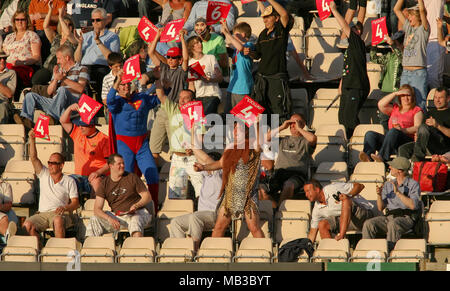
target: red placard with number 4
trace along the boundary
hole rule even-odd
[[[329,6],[329,3],[333,1],[331,0],[316,0],[316,5],[318,12],[320,20],[322,21],[329,17],[331,14],[331,10]]]
[[[244,121],[249,128],[253,123],[257,122],[256,121],[256,119],[263,111],[264,113],[265,108],[248,96],[245,96],[230,112],[238,118]]]
[[[185,20],[183,19],[179,19],[170,22],[166,24],[162,33],[161,32],[160,42],[169,42],[174,40],[178,42],[179,40],[179,33],[183,27],[184,25]]]
[[[85,94],[82,94],[80,98],[78,103],[79,107],[79,111],[80,117],[83,122],[89,125],[92,119],[95,115],[101,108],[102,104],[96,101],[92,98]]]
[[[154,39],[157,33],[158,29],[153,23],[144,16],[143,16],[140,21],[137,28],[140,35],[142,39],[148,43],[151,43]]]
[[[39,138],[44,138],[42,139],[50,140],[49,135],[49,117],[41,113],[36,123],[34,128],[35,136]]]
[[[191,130],[193,124],[196,123],[200,122],[201,123],[205,123],[204,116],[203,106],[201,101],[191,101],[187,103],[180,107],[180,111],[183,117],[184,121],[185,124],[188,129]]]
[[[221,20],[222,19],[226,19],[230,10],[231,6],[231,4],[222,2],[212,1],[208,1],[208,4],[206,18],[206,23],[207,25],[211,25],[215,24]]]
[[[193,81],[198,80],[202,77],[205,77],[206,75],[202,67],[199,62],[196,62],[189,66],[188,70],[188,74],[187,81]]]
[[[136,79],[140,79],[141,77],[140,67],[139,60],[139,56],[138,54],[131,57],[125,61],[123,69],[124,73],[122,76],[122,81],[123,83],[127,83]]]
[[[388,35],[386,21],[386,17],[381,17],[381,18],[374,20],[371,22],[372,26],[372,46],[374,46],[384,41],[386,36]]]

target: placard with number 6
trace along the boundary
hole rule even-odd
[[[96,101],[92,98],[85,94],[82,94],[80,98],[78,103],[79,107],[79,111],[80,117],[83,122],[89,125],[92,119],[95,115],[101,108],[102,104]]]
[[[253,123],[257,122],[256,121],[259,114],[260,115],[263,111],[264,113],[265,108],[248,96],[245,96],[230,112],[238,118],[244,121],[249,128]]]
[[[144,16],[143,16],[140,21],[137,28],[140,35],[142,39],[148,43],[151,43],[154,39],[157,33],[158,29],[153,23]]]
[[[381,18],[374,20],[371,22],[372,26],[372,46],[375,46],[380,43],[383,42],[388,34],[386,22],[386,17],[381,17]]]
[[[179,37],[179,33],[183,27],[184,25],[185,20],[183,19],[179,19],[177,20],[173,20],[166,24],[162,33],[161,32],[160,42],[169,42],[174,40],[178,42],[180,40]]]
[[[230,10],[231,6],[231,4],[222,2],[210,1],[208,1],[208,4],[206,18],[206,23],[207,25],[211,25],[215,24],[221,20],[222,19],[226,19]]]
[[[180,111],[183,117],[185,125],[190,131],[194,123],[205,123],[203,105],[201,101],[191,101],[187,103],[180,107]]]
[[[49,117],[41,113],[37,121],[36,122],[34,129],[35,135],[36,137],[41,138],[48,140],[50,140],[49,135]]]
[[[329,17],[331,14],[331,10],[329,6],[329,3],[333,1],[331,0],[316,0],[316,5],[318,12],[320,20],[322,21]]]
[[[140,67],[139,60],[139,56],[138,54],[131,57],[125,61],[123,69],[124,73],[122,76],[122,81],[123,83],[127,83],[136,79],[140,79],[141,77]]]

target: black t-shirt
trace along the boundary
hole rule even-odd
[[[112,14],[113,19],[119,16],[120,11],[123,7],[121,0],[72,0],[68,5],[72,4],[72,18],[75,24],[75,28],[81,28],[81,24],[80,21],[87,21],[87,26],[92,26],[91,15],[92,11],[96,8],[104,8],[108,14]]]
[[[344,64],[342,82],[342,87],[344,88],[365,89],[370,90],[370,85],[368,77],[367,72],[365,45],[364,41],[355,32],[351,31],[349,39],[349,45],[344,54]]]
[[[450,128],[450,109],[448,108],[444,110],[438,110],[435,108],[430,108],[427,115],[427,118],[431,116],[441,125],[447,128]],[[450,145],[450,137],[448,137],[443,134],[442,134],[444,137],[445,145],[448,146]]]
[[[286,54],[289,35],[289,31],[293,28],[294,20],[290,15],[289,21],[286,27],[282,26],[281,21],[276,22],[274,28],[271,33],[267,34],[267,27],[262,31],[259,36],[255,47],[256,57],[261,59],[258,68],[258,72],[264,75],[273,75],[279,73],[287,73]]]

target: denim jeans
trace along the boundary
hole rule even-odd
[[[414,88],[416,97],[416,105],[418,106],[426,113],[427,110],[426,105],[426,100],[428,92],[427,79],[427,71],[424,67],[423,69],[414,70],[414,71],[403,70],[400,81],[400,85],[408,84]]]
[[[67,88],[63,87],[59,87],[56,92],[56,94],[51,98],[44,97],[32,92],[26,94],[24,99],[22,111],[20,115],[33,121],[34,112],[36,108],[42,110],[53,118],[58,120],[66,108],[72,104],[78,102],[78,97],[73,96]]]
[[[363,151],[369,156],[374,153],[378,150],[379,154],[385,162],[390,160],[390,155],[396,153],[399,146],[414,140],[399,130],[393,128],[388,131],[385,135],[372,131],[366,132],[364,139],[364,146]]]
[[[387,20],[387,27],[390,34],[393,34],[398,31],[398,19],[394,11],[394,7],[396,4],[398,0],[381,0],[382,2],[382,7],[380,17],[386,16]]]

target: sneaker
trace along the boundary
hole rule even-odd
[[[9,238],[15,235],[17,231],[17,226],[15,222],[11,221],[10,221],[6,232],[5,235],[5,240],[7,244],[9,239]]]
[[[348,47],[349,43],[347,38],[343,38],[345,39],[340,39],[338,43],[337,42],[337,47],[343,49],[349,48]]]
[[[382,158],[378,155],[374,154],[371,154],[371,158],[376,162],[384,162]]]
[[[365,162],[369,162],[371,161],[370,158],[365,152],[362,151],[359,153],[359,157],[360,161]]]

